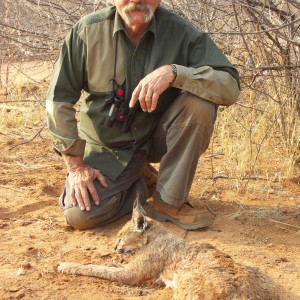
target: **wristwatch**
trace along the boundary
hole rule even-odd
[[[171,63],[172,70],[174,77],[173,81],[169,84],[172,85],[176,79],[177,77],[177,70],[176,65],[172,64]]]

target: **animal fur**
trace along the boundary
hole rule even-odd
[[[137,285],[150,281],[161,282],[173,289],[173,298],[181,300],[219,300],[223,299],[238,300],[274,300],[279,298],[273,293],[271,280],[255,268],[244,266],[237,263],[228,255],[218,250],[208,243],[190,244],[185,240],[169,232],[158,222],[143,215],[140,210],[140,205],[136,205],[133,211],[133,218],[119,231],[115,249],[120,253],[136,252],[131,261],[126,265],[119,267],[112,267],[92,264],[86,265],[68,262],[61,263],[58,267],[58,271],[64,273],[98,277],[104,279],[130,285]]]

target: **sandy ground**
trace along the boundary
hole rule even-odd
[[[126,217],[103,228],[81,232],[65,226],[61,209],[57,206],[59,196],[64,184],[65,169],[59,157],[51,151],[51,140],[46,129],[30,142],[18,145],[31,139],[39,128],[33,128],[26,133],[15,130],[0,133],[0,193],[1,197],[0,208],[0,299],[164,299],[172,299],[171,289],[160,288],[144,285],[131,287],[99,279],[64,275],[55,271],[58,263],[64,261],[74,261],[84,263],[110,264],[114,262],[121,263],[124,259],[120,254],[114,253],[113,247],[116,233],[131,216]],[[300,190],[298,178],[286,180],[276,187],[275,183],[269,190],[256,188],[251,194],[240,195],[230,189],[227,178],[220,178],[214,181],[209,178],[208,157],[200,161],[191,193],[191,200],[195,206],[207,206],[216,216],[213,225],[205,230],[186,232],[169,223],[164,224],[170,230],[190,241],[207,242],[228,253],[237,261],[249,265],[255,266],[270,276],[281,299],[300,299],[300,217],[295,218],[294,214],[300,207]],[[255,186],[259,188],[260,182],[254,181]]]
[[[172,299],[172,293],[170,289],[154,287],[146,284],[133,287],[98,279],[64,275],[57,272],[56,268],[59,262],[68,261],[103,264],[122,263],[128,259],[113,251],[116,233],[131,216],[125,217],[116,222],[105,227],[87,231],[77,231],[64,224],[62,212],[58,205],[58,198],[63,188],[66,171],[60,157],[52,151],[50,135],[44,127],[44,121],[37,121],[34,126],[5,128],[0,131],[0,239],[0,299],[158,299],[163,300]],[[210,243],[219,249],[228,253],[238,262],[256,267],[270,276],[281,299],[286,300],[300,299],[300,216],[295,219],[295,212],[300,211],[300,177],[269,183],[262,179],[254,178],[249,182],[247,193],[237,193],[233,181],[219,176],[212,179],[211,161],[208,153],[200,161],[192,188],[190,201],[197,207],[206,206],[216,216],[213,224],[209,229],[186,232],[169,223],[165,223],[166,228],[189,241]],[[7,114],[15,109],[20,112],[26,120],[27,108],[19,103],[7,102],[7,99],[17,99],[18,93],[28,93],[28,98],[35,99],[40,97],[38,93],[41,86],[47,85],[52,64],[47,62],[24,63],[20,64],[1,65],[0,97],[2,109],[8,103]],[[215,157],[214,166],[219,164]]]

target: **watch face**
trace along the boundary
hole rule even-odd
[[[175,65],[172,65],[172,70],[174,75],[176,76],[177,74],[177,69]]]
[[[171,87],[172,85],[176,79],[177,77],[177,69],[175,65],[171,64],[172,70],[173,76],[174,74],[174,78],[169,84]]]
[[[174,78],[173,83],[176,79],[177,75],[177,69],[175,65],[172,65],[172,71],[174,75]]]

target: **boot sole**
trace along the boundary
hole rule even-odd
[[[161,222],[165,222],[168,221],[173,223],[177,226],[185,230],[194,230],[207,227],[212,224],[212,220],[208,220],[200,222],[201,223],[191,224],[184,224],[179,222],[173,218],[169,216],[159,212],[153,209],[152,213],[154,219]]]

